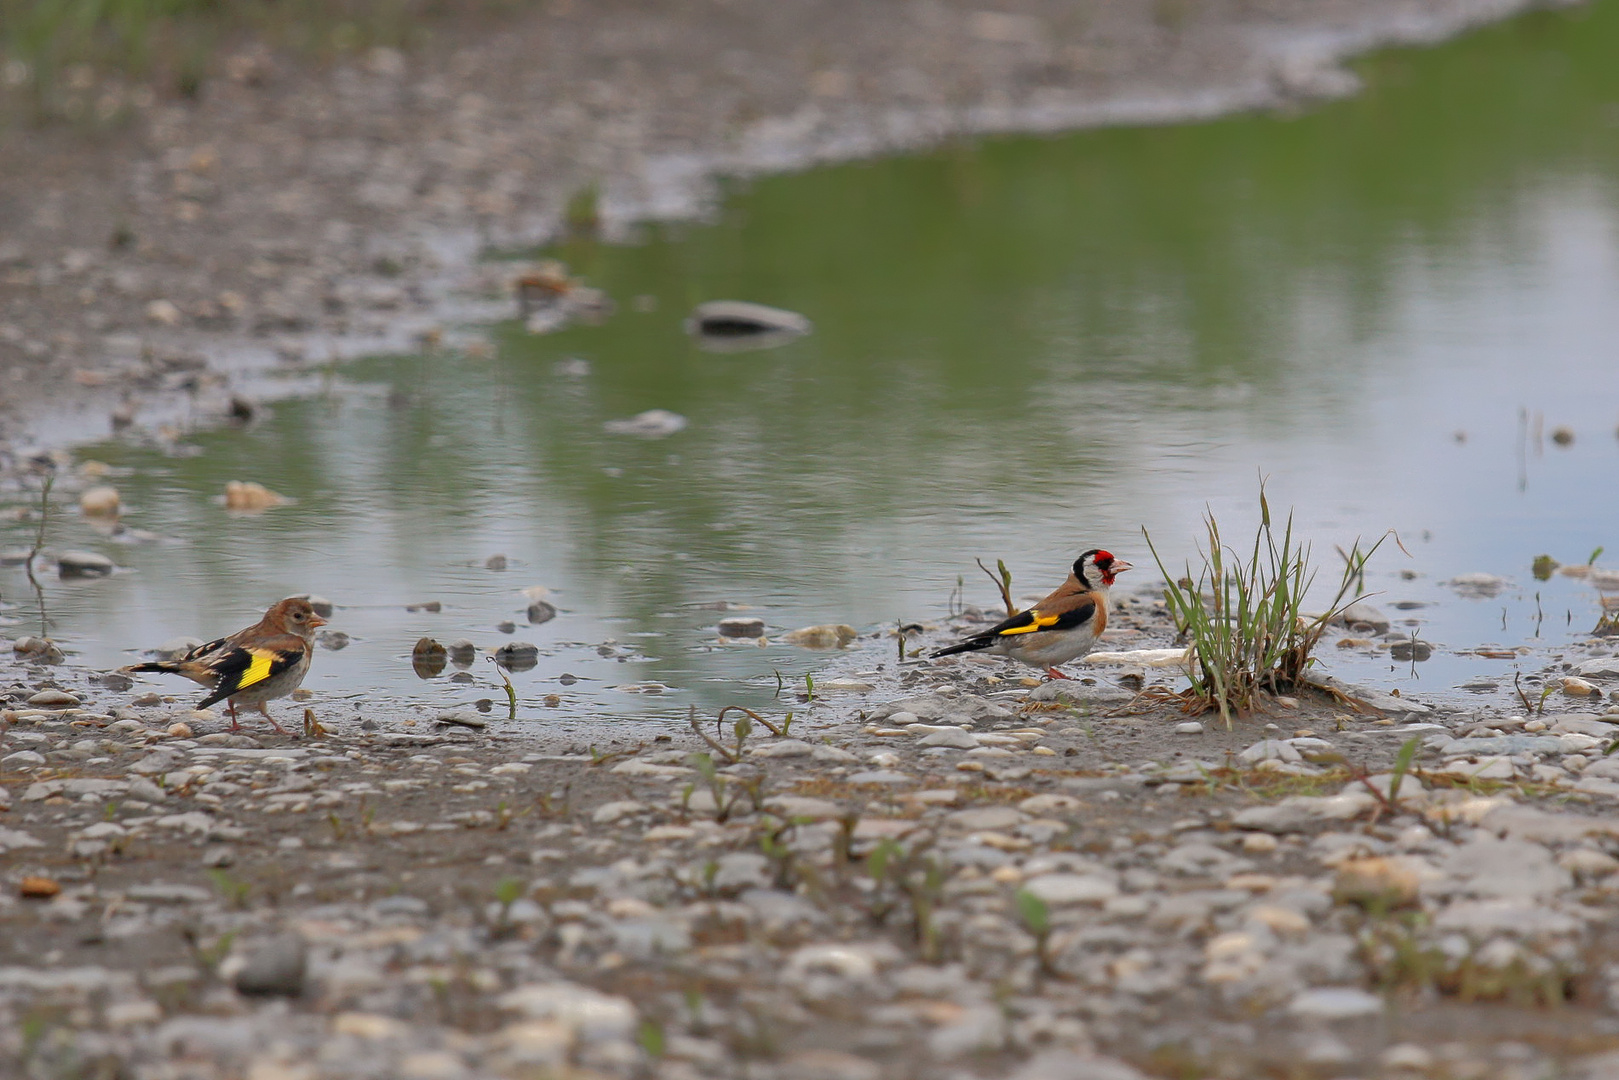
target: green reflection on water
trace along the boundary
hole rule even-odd
[[[1493,265],[1509,274],[1542,260],[1531,204],[1574,185],[1591,191],[1612,222],[1619,143],[1619,3],[1533,15],[1434,51],[1388,53],[1362,63],[1366,93],[1298,116],[1249,116],[1208,124],[1002,140],[758,181],[728,197],[715,223],[648,227],[634,246],[573,242],[554,252],[621,304],[609,323],[535,338],[507,323],[491,359],[446,355],[374,358],[344,368],[346,379],[390,386],[404,399],[343,395],[284,404],[256,430],[201,434],[204,456],[175,460],[116,445],[93,454],[138,469],[124,484],[138,524],[189,538],[189,545],[123,551],[142,578],[62,600],[88,652],[134,645],[135,623],[98,633],[95,595],[149,612],[138,632],[178,632],[307,587],[391,612],[349,616],[369,642],[323,664],[346,686],[399,685],[397,660],[418,632],[451,638],[522,609],[512,590],[536,580],[561,587],[565,617],[525,636],[586,642],[631,629],[665,632],[639,676],[677,684],[815,667],[817,659],[789,650],[699,652],[713,618],[684,606],[718,599],[751,602],[782,627],[820,620],[874,624],[938,611],[971,555],[1007,556],[1029,590],[1089,542],[1131,545],[1141,522],[1188,527],[1201,501],[1252,494],[1255,466],[1221,470],[1208,463],[1237,459],[1267,470],[1363,430],[1375,380],[1432,362],[1422,341],[1452,333],[1446,325],[1408,329],[1396,348],[1371,348],[1406,302],[1412,266],[1441,300]],[[693,304],[724,296],[802,310],[817,323],[814,336],[771,352],[718,356],[697,350],[679,328]],[[227,519],[207,500],[231,478],[260,478],[299,503],[256,519]],[[602,422],[657,407],[687,415],[689,429],[663,441],[604,436]],[[459,608],[441,623],[401,620],[397,604],[434,595]],[[491,550],[511,552],[521,570],[496,579],[478,565]],[[1381,513],[1352,527],[1374,534],[1393,522]],[[589,374],[566,374],[560,361],[586,358]],[[583,662],[565,654],[534,680]],[[635,296],[656,298],[655,312],[632,311]]]

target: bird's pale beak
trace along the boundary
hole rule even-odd
[[[1114,575],[1133,569],[1133,565],[1121,559],[1114,558],[1109,568],[1109,574]]]
[[[318,615],[312,615],[308,623],[312,629],[327,625],[328,620],[323,618]]]

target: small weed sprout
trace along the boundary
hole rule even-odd
[[[1042,976],[1054,974],[1050,961],[1048,945],[1052,929],[1048,904],[1040,897],[1027,889],[1019,889],[1014,898],[1020,919],[1025,929],[1034,940],[1039,971]]]
[[[238,933],[235,929],[223,933],[211,946],[203,947],[193,928],[187,926],[182,932],[183,937],[191,947],[195,959],[208,977],[217,977],[219,966],[230,952]]]
[[[814,698],[814,680],[812,674],[806,672],[805,676],[806,696],[806,701],[813,702]]]
[[[492,655],[485,658],[494,666],[502,681],[508,701],[509,710],[508,719],[513,720],[517,719],[517,710],[518,700],[514,687],[505,671]]]
[[[209,876],[219,894],[229,907],[238,910],[244,910],[247,905],[247,899],[251,886],[245,881],[234,877],[221,868],[209,869]]]
[[[729,780],[719,774],[712,758],[709,754],[698,752],[688,756],[688,762],[708,788],[714,807],[714,820],[722,824],[729,818],[744,796],[750,797],[756,807],[762,802],[762,781],[757,779],[749,782],[736,784],[734,791]],[[683,791],[683,810],[689,810],[690,799],[694,791],[694,785],[688,785],[688,790]]]
[[[1012,575],[1003,560],[997,559],[998,576],[985,567],[981,560],[975,560],[980,568],[996,585],[1000,593],[1008,618],[1013,617],[1017,612],[1011,596]]]
[[[495,898],[504,908],[509,908],[515,901],[521,897],[522,889],[522,883],[520,879],[509,877],[499,880],[493,890]]]
[[[736,764],[741,760],[746,741],[753,734],[755,722],[777,737],[786,737],[793,721],[793,714],[789,713],[785,721],[779,726],[752,710],[742,706],[730,705],[722,709],[716,718],[716,737],[708,735],[702,728],[694,705],[690,708],[688,718],[692,730],[714,753],[728,764]],[[728,747],[722,740],[724,718],[733,710],[743,715],[733,723],[731,731],[736,743]],[[814,682],[806,675],[807,684],[812,688]]]
[[[40,498],[40,518],[37,532],[25,564],[26,575],[36,595],[39,611],[41,638],[49,640],[49,631],[44,590],[35,573],[35,561],[44,547],[50,507],[49,499],[56,475],[53,467],[43,480]]]
[[[666,1040],[663,1026],[656,1021],[650,1019],[643,1019],[638,1029],[637,1042],[649,1057],[656,1059],[662,1057],[665,1051]]]
[[[1403,744],[1397,753],[1390,784],[1389,799],[1391,803],[1397,802],[1398,794],[1404,778],[1411,768],[1422,741],[1421,736],[1414,736]]]
[[[1315,576],[1308,545],[1295,542],[1291,513],[1279,539],[1275,534],[1263,484],[1260,490],[1261,521],[1247,560],[1225,544],[1213,512],[1204,513],[1208,547],[1199,551],[1202,567],[1194,578],[1190,566],[1180,579],[1170,573],[1145,528],[1143,534],[1166,581],[1165,602],[1183,636],[1190,637],[1197,662],[1190,675],[1192,686],[1183,696],[1185,710],[1190,713],[1218,710],[1229,729],[1234,715],[1246,714],[1261,706],[1261,695],[1287,693],[1301,685],[1313,651],[1329,623],[1359,594],[1355,587],[1368,561],[1392,532],[1364,550],[1358,540],[1344,557],[1345,564],[1338,587],[1324,614],[1306,618],[1301,607]]]

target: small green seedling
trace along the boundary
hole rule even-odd
[[[980,568],[996,585],[1000,593],[1008,618],[1017,614],[1016,609],[1011,597],[1012,575],[1003,560],[997,559],[998,576],[990,571],[980,560],[975,560]]]
[[[1413,736],[1402,745],[1397,753],[1392,773],[1388,796],[1390,804],[1397,806],[1399,791],[1404,778],[1410,770],[1422,742],[1422,736]]]
[[[650,1018],[642,1020],[639,1026],[637,1037],[637,1042],[649,1057],[656,1059],[664,1056],[666,1041],[663,1026]]]
[[[496,661],[493,656],[485,658],[494,666],[502,681],[508,701],[509,711],[508,719],[514,721],[517,717],[517,707],[518,701],[515,689],[504,669]]]
[[[209,875],[216,889],[229,906],[238,910],[245,909],[250,886],[247,882],[234,877],[221,868],[209,869]]]

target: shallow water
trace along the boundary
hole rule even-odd
[[[1578,563],[1603,544],[1619,559],[1619,65],[1619,3],[1586,10],[1537,14],[1431,52],[1386,54],[1365,63],[1366,93],[1303,115],[1004,141],[760,181],[731,195],[712,222],[650,227],[635,245],[572,244],[553,252],[620,302],[607,324],[533,337],[512,323],[495,327],[490,357],[445,352],[345,364],[323,395],[283,402],[251,429],[196,432],[194,457],[114,442],[84,452],[119,469],[129,525],[165,538],[148,544],[109,544],[77,519],[54,522],[53,545],[102,549],[128,570],[104,581],[48,583],[52,634],[90,663],[111,667],[174,635],[225,633],[279,596],[308,590],[333,598],[351,646],[320,654],[308,684],[335,708],[409,699],[431,707],[505,695],[490,665],[476,664],[473,684],[416,680],[407,659],[416,637],[539,644],[540,666],[512,677],[528,717],[656,717],[766,700],[811,672],[888,662],[890,638],[838,659],[781,645],[717,645],[714,602],[744,605],[780,630],[843,621],[875,634],[900,619],[939,620],[960,575],[969,602],[994,606],[973,558],[1007,560],[1020,593],[1044,593],[1083,547],[1105,546],[1137,563],[1136,586],[1154,578],[1143,525],[1176,566],[1192,551],[1205,505],[1238,537],[1256,518],[1259,476],[1334,577],[1334,546],[1396,530],[1408,553],[1386,544],[1367,582],[1390,610],[1438,650],[1418,666],[1326,650],[1331,669],[1428,694],[1541,667],[1545,652],[1515,662],[1458,655],[1482,645],[1556,647],[1582,638],[1600,616],[1597,593],[1581,581],[1530,577],[1536,554]],[[694,303],[726,296],[782,305],[814,319],[814,335],[770,352],[717,355],[697,350],[679,326]],[[227,479],[260,480],[297,503],[253,517],[228,516],[216,501]],[[686,415],[686,430],[658,441],[605,434],[603,424],[653,407]],[[1492,599],[1462,599],[1442,582],[1472,571],[1506,575],[1513,585]],[[528,628],[519,587],[551,587],[557,619]],[[7,600],[27,593],[15,569],[4,571]],[[404,605],[429,599],[444,611],[407,613]],[[20,631],[38,621],[19,603]]]

